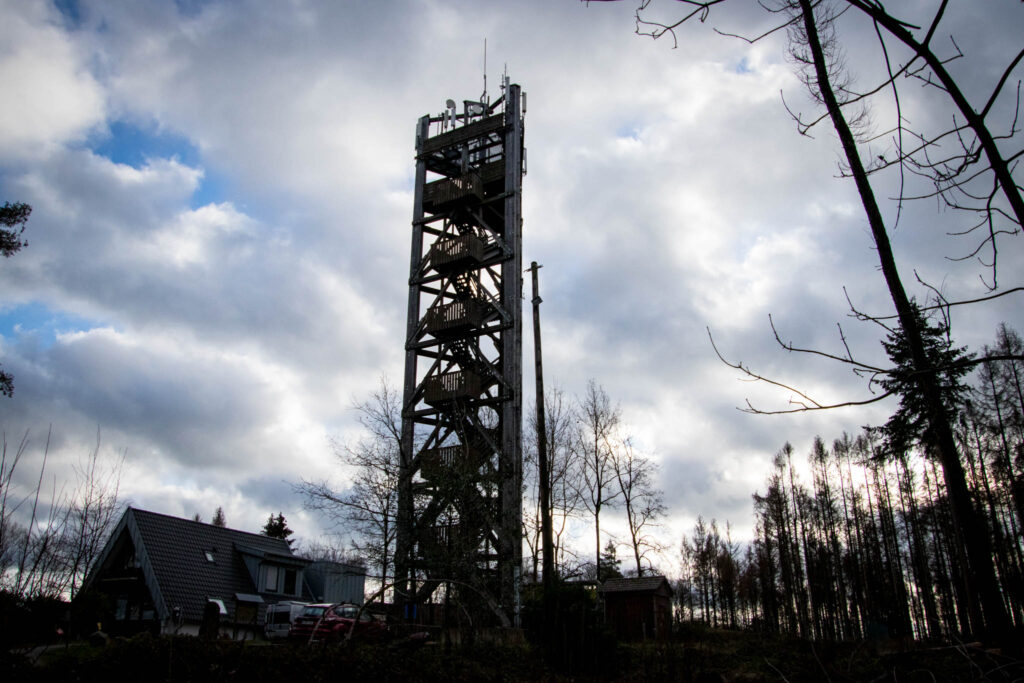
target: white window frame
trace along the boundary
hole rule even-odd
[[[265,565],[263,585],[263,592],[279,593],[283,576],[280,568],[276,565],[269,565]]]

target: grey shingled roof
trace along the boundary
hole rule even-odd
[[[304,566],[310,562],[293,555],[286,541],[260,535],[133,508],[128,508],[115,533],[129,533],[146,576],[146,580],[161,618],[169,617],[174,607],[180,607],[184,618],[190,620],[200,620],[208,598],[222,598],[229,613],[234,613],[235,594],[259,594],[260,590],[245,563],[242,554],[272,558],[276,563]],[[212,552],[213,562],[206,560],[206,551]]]
[[[631,578],[617,578],[609,579],[602,583],[599,589],[601,593],[640,592],[651,592],[659,590],[663,583],[667,585],[667,580],[664,576],[658,575],[650,576]]]

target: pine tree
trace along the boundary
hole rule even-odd
[[[623,575],[620,569],[621,560],[617,558],[616,548],[614,542],[609,539],[601,555],[601,562],[598,576],[598,580],[602,582],[608,579],[615,578],[622,578]]]
[[[288,539],[294,532],[288,526],[283,514],[279,511],[277,517],[271,513],[268,518],[267,522],[261,531],[261,534],[268,537],[284,540],[288,543],[289,547],[293,544],[294,539]]]
[[[11,204],[6,201],[0,209],[0,229],[0,253],[5,257],[9,257],[26,246],[27,242],[21,239],[25,229],[25,225],[32,210],[32,206],[22,203]],[[0,369],[0,394],[10,397],[13,395],[13,377],[9,374]]]
[[[211,524],[215,526],[222,527],[226,527],[226,518],[224,513],[222,507],[218,506],[213,517]]]
[[[4,207],[0,207],[0,225],[4,226],[0,231],[0,254],[7,258],[17,252],[28,243],[20,238],[25,231],[25,225],[32,210],[32,206],[22,203],[11,204],[5,201]]]
[[[917,370],[902,327],[896,327],[882,344],[895,367],[879,382],[883,388],[899,396],[899,404],[896,411],[880,430],[885,442],[884,456],[894,457],[910,450],[912,446],[920,444],[928,448],[934,447],[935,439],[930,422],[931,407],[921,388],[921,372]],[[969,387],[962,381],[971,369],[970,360],[974,357],[965,348],[954,346],[944,323],[936,324],[926,318],[915,304],[913,308],[924,347],[929,369],[947,415],[957,416],[969,395]]]

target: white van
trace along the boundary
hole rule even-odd
[[[267,640],[281,640],[287,638],[294,620],[308,603],[295,601],[284,601],[269,605],[266,611],[264,632]]]

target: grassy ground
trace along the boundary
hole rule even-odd
[[[86,645],[46,650],[34,663],[21,653],[0,653],[0,681],[195,681],[256,683],[261,681],[315,683],[322,681],[532,681],[681,681],[689,683],[778,681],[893,682],[998,681],[1024,680],[1024,665],[968,645],[919,647],[900,652],[880,644],[826,644],[733,631],[689,628],[675,642],[662,644],[614,644],[606,640],[596,649],[579,653],[549,652],[522,643],[508,646],[485,644],[461,648],[432,644],[416,646],[404,640],[385,645],[339,645],[310,648],[222,641],[210,642],[188,637],[114,639],[103,648]]]

